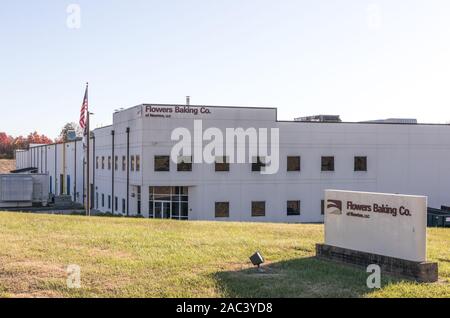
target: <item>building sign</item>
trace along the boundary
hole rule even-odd
[[[176,114],[197,116],[202,115],[208,115],[212,113],[211,108],[207,107],[199,106],[181,106],[179,105],[175,106],[157,105],[143,105],[143,113],[144,117],[152,118],[172,118],[172,115],[178,115]]]
[[[426,261],[426,236],[427,214],[427,198],[422,196],[415,196],[346,191],[325,190],[325,244],[338,247],[413,261],[420,262]]]

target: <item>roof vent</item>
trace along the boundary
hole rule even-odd
[[[321,122],[338,123],[342,122],[339,115],[314,115],[316,116],[311,116],[296,118],[295,121],[302,122]]]

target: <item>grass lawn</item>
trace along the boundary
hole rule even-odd
[[[0,213],[0,296],[5,297],[450,297],[450,229],[430,229],[428,237],[429,243],[428,255],[430,260],[439,262],[440,282],[433,284],[421,284],[384,277],[382,290],[374,291],[366,288],[367,275],[363,270],[314,259],[315,243],[323,241],[323,225],[308,225],[190,222],[116,218],[90,218],[75,216],[61,216],[8,213]],[[66,267],[74,263],[81,267],[81,289],[68,289],[66,285]],[[247,258],[256,250],[260,250],[268,261],[266,274],[256,274]]]

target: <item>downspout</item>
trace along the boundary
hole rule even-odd
[[[74,190],[73,192],[74,202],[78,201],[77,200],[77,141],[75,138],[74,147],[75,147],[74,152]]]
[[[62,187],[63,193],[64,195],[67,194],[66,183],[66,144],[67,143],[63,142],[63,170]]]
[[[115,158],[115,131],[113,130],[111,131],[112,141],[112,167],[111,165],[112,171],[112,175],[111,194],[111,211],[113,215],[115,212],[115,167],[116,163]]]
[[[130,129],[128,126],[126,130],[127,136],[127,162],[126,166],[127,170],[127,184],[126,182],[127,188],[127,194],[126,211],[128,217],[129,215],[129,196],[130,178],[130,135]]]
[[[57,178],[58,180],[57,173],[57,144],[55,144],[55,168],[54,166],[55,170],[55,186],[54,193],[56,196],[57,190]]]
[[[92,193],[90,193],[91,197],[91,208],[94,208],[94,203],[96,196],[95,194],[96,192],[95,182],[96,170],[95,160],[96,156],[96,140],[95,135],[94,133],[92,138],[93,140],[93,154],[92,159],[93,157],[92,164],[93,174],[92,178],[93,180]],[[88,159],[89,161],[89,158]]]

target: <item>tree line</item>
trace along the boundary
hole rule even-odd
[[[31,133],[25,137],[23,136],[14,137],[4,132],[0,132],[0,159],[14,159],[14,154],[15,150],[22,149],[27,149],[30,144],[48,144],[61,142],[65,142],[69,139],[68,135],[70,131],[74,131],[77,137],[82,136],[83,132],[80,128],[76,123],[67,123],[62,129],[60,134],[57,138],[53,140],[43,134],[39,134],[37,131]]]
[[[25,137],[23,136],[13,137],[4,132],[0,132],[0,159],[14,159],[14,151],[18,149],[27,149],[30,144],[49,144],[53,142],[51,139],[44,135],[37,132],[30,133],[29,135]]]

